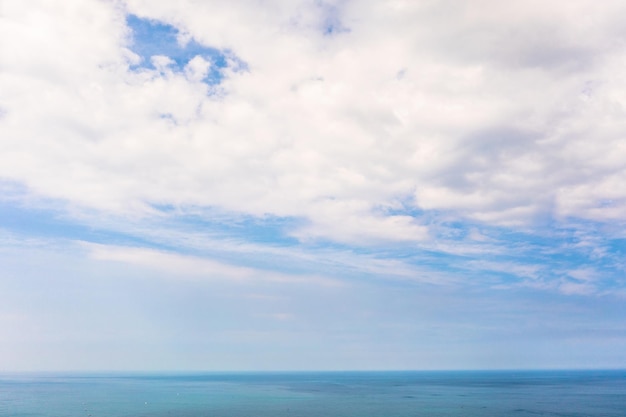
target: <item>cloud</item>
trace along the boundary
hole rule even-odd
[[[209,259],[143,248],[124,247],[89,243],[82,243],[89,252],[90,258],[101,261],[115,261],[149,268],[157,271],[166,272],[165,276],[183,280],[188,279],[212,281],[217,280],[226,280],[234,282],[244,282],[263,281],[284,283],[320,285],[327,286],[340,286],[344,284],[339,281],[320,276],[289,275],[273,271],[266,271],[245,267],[230,265]]]
[[[421,254],[426,251],[460,257],[511,255],[512,247],[502,248],[501,234],[489,242],[475,239],[458,224],[477,229],[498,228],[542,237],[545,227],[578,229],[585,222],[613,227],[626,221],[624,116],[623,31],[618,18],[625,9],[620,1],[598,3],[585,0],[547,5],[536,1],[511,6],[488,0],[462,5],[449,1],[314,1],[243,3],[143,1],[110,2],[69,0],[60,6],[44,0],[24,4],[11,0],[3,2],[0,33],[4,40],[0,79],[1,136],[0,177],[8,184],[19,184],[32,199],[60,201],[71,217],[93,213],[93,225],[126,218],[128,228],[140,222],[170,234],[161,221],[169,216],[201,213],[206,224],[234,218],[275,218],[290,224],[276,232],[305,246],[321,242],[356,248],[404,247]],[[152,34],[168,38],[155,46]],[[533,271],[534,259],[518,271]]]
[[[594,285],[586,283],[574,282],[569,281],[567,282],[563,282],[558,288],[561,293],[568,295],[588,295],[596,293],[597,289]]]

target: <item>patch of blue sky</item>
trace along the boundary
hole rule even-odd
[[[130,14],[126,19],[128,27],[132,30],[132,44],[130,49],[141,57],[141,61],[135,68],[142,68],[155,69],[150,57],[157,56],[166,56],[173,61],[172,68],[177,71],[182,71],[189,61],[195,57],[200,56],[212,64],[204,81],[210,85],[219,84],[223,78],[223,71],[228,65],[230,61],[236,62],[239,67],[246,66],[228,51],[202,45],[192,38],[180,43],[180,30],[174,26],[155,20],[143,18]]]
[[[293,273],[326,273],[351,279],[388,279],[383,272],[367,272],[367,268],[352,267],[333,258],[337,254],[367,261],[399,262],[423,275],[429,271],[459,277],[469,285],[493,282],[513,283],[533,278],[532,274],[545,281],[576,280],[576,270],[595,270],[596,288],[609,291],[614,288],[624,288],[626,238],[612,238],[598,232],[597,225],[586,224],[584,234],[579,227],[555,229],[543,234],[514,231],[506,228],[482,225],[471,222],[456,222],[447,226],[457,230],[440,241],[436,238],[433,245],[405,243],[362,246],[317,239],[300,241],[289,233],[305,224],[303,219],[272,216],[257,217],[243,214],[235,215],[215,209],[201,208],[184,210],[171,205],[154,206],[162,215],[129,226],[123,219],[119,224],[115,221],[102,223],[99,216],[71,218],[63,207],[50,203],[26,204],[19,198],[20,190],[5,186],[17,198],[0,200],[0,229],[25,237],[84,241],[102,244],[141,247],[222,260],[229,263]],[[487,242],[468,242],[468,230],[476,229],[487,238]],[[485,245],[485,252],[454,252],[454,245],[468,245],[473,249]],[[453,248],[452,252],[438,246],[439,242]],[[145,233],[147,227],[153,229],[155,233]],[[182,240],[168,236],[183,236]]]
[[[271,216],[261,217],[223,213],[205,208],[191,214],[182,213],[172,206],[154,207],[169,215],[168,226],[174,229],[208,233],[215,238],[266,247],[287,248],[314,254],[313,259],[326,253],[346,253],[370,259],[389,260],[397,261],[420,270],[427,269],[441,273],[464,277],[477,283],[496,280],[509,283],[532,279],[533,273],[538,278],[549,280],[558,280],[569,272],[588,267],[602,272],[603,281],[608,287],[621,274],[620,265],[616,260],[624,250],[624,241],[615,240],[595,243],[604,246],[606,253],[601,257],[593,256],[593,247],[577,246],[581,239],[578,229],[553,230],[548,233],[538,234],[531,231],[524,232],[472,222],[454,222],[445,224],[444,232],[429,244],[400,243],[377,245],[352,245],[325,239],[314,239],[301,241],[291,236],[290,232],[305,224],[302,219]],[[283,259],[284,269],[315,272],[316,265],[307,262]],[[275,258],[270,259],[261,254],[249,253],[247,261],[258,266],[275,266]],[[485,238],[484,242],[472,241],[469,234],[476,230]],[[218,256],[236,260],[238,254],[225,251]],[[455,245],[469,246],[472,250],[455,252]],[[422,212],[414,211],[409,213],[418,219]],[[439,243],[451,247],[452,252],[440,247]],[[349,271],[340,268],[335,271],[349,275]],[[334,268],[325,264],[326,271],[331,273]]]
[[[612,239],[607,245],[609,250],[621,259],[626,263],[626,238],[618,238],[616,239]]]
[[[169,205],[153,205],[152,207],[169,217],[162,224],[179,229],[206,232],[214,236],[220,236],[244,240],[252,243],[267,244],[275,246],[291,246],[298,243],[297,239],[288,235],[288,231],[299,224],[301,220],[289,217],[267,216],[255,216],[233,213],[227,213],[217,209],[203,208],[185,210]]]
[[[182,243],[171,246],[172,251],[198,256],[208,256],[238,265],[277,270],[288,273],[328,274],[346,279],[387,279],[387,276],[367,272],[367,267],[358,266],[352,267],[340,260],[346,257],[352,259],[361,259],[365,262],[375,262],[393,259],[421,266],[436,267],[441,271],[457,272],[461,270],[452,259],[456,257],[439,253],[422,251],[416,254],[415,248],[410,248],[405,245],[357,246],[325,239],[311,239],[299,240],[290,233],[307,223],[301,218],[270,216],[257,217],[248,215],[227,213],[216,209],[201,208],[184,210],[170,205],[152,205],[166,217],[157,219],[159,228],[175,231],[191,239],[189,244]]]
[[[317,264],[306,261],[310,256],[302,254],[309,251],[328,250],[328,246],[324,245],[315,248],[304,245],[288,233],[303,220],[287,217],[268,216],[258,217],[241,214],[227,213],[217,209],[201,208],[186,210],[167,205],[152,205],[165,216],[159,216],[146,222],[156,221],[152,229],[158,231],[150,238],[167,246],[169,251],[194,256],[207,257],[242,266],[278,270],[291,273],[310,273],[315,271]]]
[[[539,243],[535,242],[519,253],[513,253],[510,257],[516,261],[539,265],[549,266],[542,269],[541,274],[549,278],[555,279],[564,278],[577,280],[576,271],[591,271],[595,275],[588,278],[594,280],[596,286],[605,289],[623,287],[625,283],[621,277],[624,277],[625,267],[623,260],[623,252],[610,240],[595,241],[593,245],[579,245],[576,238],[568,235],[564,235],[550,239],[545,239]]]
[[[142,246],[150,243],[140,237],[108,229],[99,228],[67,218],[62,210],[27,206],[19,203],[0,200],[0,229],[25,238],[35,238],[69,240],[73,240],[104,244]]]
[[[505,282],[511,282],[528,279],[532,276],[548,280],[556,280],[567,276],[568,272],[587,268],[598,271],[598,278],[606,288],[614,284],[620,286],[619,277],[624,275],[623,255],[626,244],[624,239],[612,239],[599,232],[601,225],[586,221],[582,232],[580,227],[555,227],[544,231],[538,230],[517,231],[507,228],[469,222],[456,222],[446,225],[437,237],[446,245],[452,247],[470,244],[472,249],[484,247],[485,251],[464,253],[461,249],[458,253],[437,252],[438,246],[434,244],[433,249],[425,249],[426,254],[408,251],[395,251],[396,256],[403,254],[407,262],[420,263],[427,259],[429,264],[440,270],[454,270],[446,267],[442,263],[449,262],[462,269],[465,264],[471,269],[484,267],[485,276],[497,276]],[[481,234],[484,241],[472,241],[468,233],[473,230]],[[503,270],[488,270],[492,268]]]
[[[243,253],[236,250],[237,245],[253,245],[258,242],[259,249],[271,242],[276,242],[281,234],[279,224],[269,225],[273,221],[268,219],[265,223],[252,220],[210,221],[191,216],[177,215],[169,219],[146,219],[135,224],[127,221],[111,219],[104,222],[94,220],[101,216],[87,213],[74,219],[68,216],[67,209],[53,207],[54,203],[39,202],[36,206],[23,204],[15,201],[0,201],[0,231],[25,239],[42,239],[46,241],[79,241],[107,245],[146,248],[184,255],[207,257],[236,265],[270,269],[276,269],[275,258],[269,257],[262,250],[257,253],[253,250]],[[201,245],[170,238],[171,232],[175,235],[182,233],[188,238],[194,239],[193,233],[199,233],[201,238],[218,244]],[[280,270],[295,272],[305,272],[309,269],[298,265],[297,261],[284,260]],[[146,228],[158,231],[154,234],[146,232]]]

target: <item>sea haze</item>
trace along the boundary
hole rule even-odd
[[[626,409],[626,371],[440,371],[436,372],[295,372],[283,373],[101,374],[5,374],[0,376],[0,416],[13,417],[163,417],[167,416],[188,417],[278,417],[289,416],[312,417],[334,417],[505,416],[623,416]]]

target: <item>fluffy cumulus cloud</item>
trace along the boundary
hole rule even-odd
[[[409,242],[440,251],[458,222],[528,232],[552,223],[576,229],[576,223],[623,224],[626,219],[626,170],[624,44],[626,34],[619,20],[626,8],[622,1],[523,2],[515,5],[489,0],[468,2],[388,0],[200,2],[71,0],[62,2],[4,0],[0,14],[2,49],[0,68],[0,176],[6,184],[20,184],[28,197],[55,200],[74,213],[83,210],[136,219],[163,215],[164,207],[182,213],[204,211],[262,218],[295,219],[285,233],[302,242],[325,241],[356,245]],[[147,48],[140,29],[151,28],[168,48]],[[484,248],[484,241],[465,231],[455,251],[463,251],[463,239]]]

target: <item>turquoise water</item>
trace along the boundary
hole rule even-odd
[[[21,417],[288,417],[349,417],[490,416],[626,416],[626,371],[512,372],[469,372],[369,372],[177,374],[115,374],[111,375],[83,374],[24,374],[0,375],[0,416]]]

